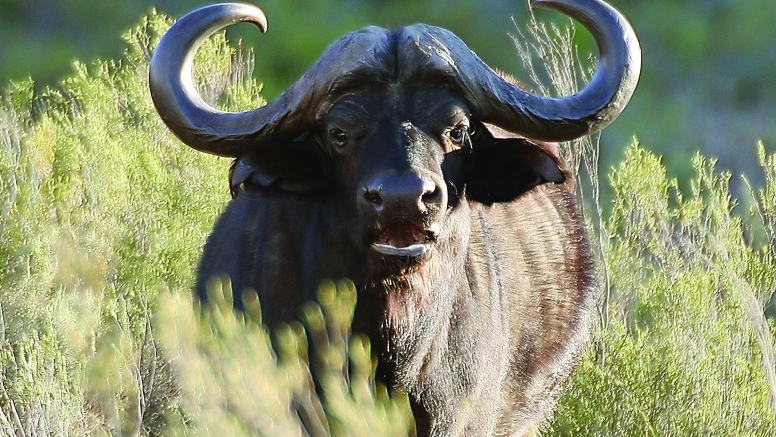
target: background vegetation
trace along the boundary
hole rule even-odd
[[[229,162],[182,147],[163,127],[151,105],[146,82],[148,55],[169,20],[153,15],[124,37],[130,46],[119,61],[80,64],[55,88],[38,87],[31,81],[16,81],[4,88],[0,110],[0,435],[209,435],[216,432],[238,435],[406,435],[411,423],[406,399],[373,385],[368,345],[347,330],[355,292],[347,283],[324,285],[318,305],[307,306],[300,318],[324,353],[308,358],[301,323],[277,331],[279,350],[272,350],[254,301],[245,317],[231,313],[228,283],[213,283],[213,307],[192,307],[189,290],[201,245],[229,195],[225,177]],[[760,188],[746,189],[738,216],[730,213],[739,202],[730,197],[729,173],[715,171],[715,162],[700,155],[679,163],[691,169],[686,183],[671,177],[657,155],[630,141],[625,156],[598,185],[596,143],[579,143],[565,150],[587,179],[586,212],[599,246],[602,284],[596,336],[552,424],[540,435],[774,435],[776,428],[773,321],[765,316],[764,307],[776,289],[776,159],[764,146],[755,148],[763,181]],[[199,85],[210,102],[227,93],[227,110],[261,105],[258,81],[249,79],[251,58],[239,57],[220,37],[211,40],[198,56]],[[311,392],[308,364],[330,371],[322,399]],[[602,186],[610,186],[609,209],[597,204]],[[349,359],[354,371],[343,378]]]
[[[765,179],[757,163],[755,143],[762,139],[767,151],[776,151],[776,74],[776,28],[771,22],[776,13],[776,2],[759,0],[609,0],[630,18],[643,44],[644,66],[640,87],[626,113],[603,135],[603,168],[610,168],[622,159],[625,147],[636,135],[645,147],[666,158],[668,174],[681,180],[686,187],[693,172],[687,163],[699,149],[707,156],[719,158],[719,166],[735,175],[731,183],[737,196],[746,193],[739,175],[744,174],[758,187]],[[446,27],[458,34],[489,63],[524,78],[524,73],[508,35],[516,32],[511,16],[519,25],[528,22],[527,1],[521,0],[278,0],[251,0],[267,12],[271,31],[261,36],[248,25],[235,27],[234,35],[246,38],[248,45],[257,47],[257,79],[266,86],[266,97],[272,98],[301,75],[331,41],[346,33],[369,24],[393,26],[421,21]],[[174,17],[215,0],[2,0],[0,10],[0,83],[34,77],[39,91],[72,73],[72,60],[117,59],[123,49],[118,37],[154,7]],[[577,39],[583,57],[594,49],[585,31],[579,30]],[[559,14],[539,11],[541,20],[553,19],[566,24]]]

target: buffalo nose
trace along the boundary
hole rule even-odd
[[[379,176],[366,185],[363,190],[363,200],[379,211],[385,208],[404,210],[412,210],[424,212],[431,206],[442,202],[442,190],[433,180],[413,172],[400,175],[391,174]]]

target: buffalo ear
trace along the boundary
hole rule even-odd
[[[538,145],[522,138],[513,138],[503,139],[487,138],[472,148],[466,167],[466,194],[469,199],[488,205],[498,202],[508,202],[539,185],[547,183],[563,183],[566,179],[566,175],[554,157]]]
[[[323,158],[316,152],[317,148],[312,146],[308,141],[290,141],[281,143],[264,144],[238,158],[233,165],[230,176],[230,186],[233,196],[246,189],[260,189],[278,192],[283,192],[301,194],[313,194],[321,190],[324,185],[324,171]]]

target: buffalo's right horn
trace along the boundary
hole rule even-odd
[[[593,35],[599,50],[598,66],[592,79],[582,90],[571,96],[552,98],[531,94],[514,85],[492,70],[454,34],[444,29],[420,25],[412,27],[408,43],[422,47],[421,54],[410,61],[416,68],[441,70],[457,82],[456,87],[470,103],[475,116],[481,120],[497,125],[509,131],[521,134],[533,139],[549,141],[567,141],[601,130],[621,114],[636,88],[641,68],[641,52],[639,43],[634,31],[623,15],[602,0],[531,0],[531,5],[560,11],[579,21]]]
[[[233,113],[221,111],[205,103],[197,93],[192,80],[191,71],[194,55],[203,40],[217,31],[237,22],[253,22],[264,32],[267,27],[266,15],[258,8],[249,4],[225,3],[202,7],[180,18],[162,38],[150,62],[149,84],[154,104],[162,119],[176,136],[192,148],[218,155],[235,157],[269,136],[298,133],[314,125],[317,110],[335,85],[338,79],[369,60],[364,58],[364,53],[377,52],[372,48],[385,40],[386,30],[375,27],[369,27],[341,38],[293,85],[277,98],[266,105],[246,112]]]

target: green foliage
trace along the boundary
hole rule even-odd
[[[157,331],[175,367],[183,391],[180,406],[185,422],[175,423],[167,430],[170,435],[210,435],[216,432],[232,436],[280,436],[309,435],[313,437],[334,436],[406,436],[414,425],[407,395],[390,396],[385,388],[374,383],[374,362],[367,339],[350,334],[356,292],[352,283],[326,283],[321,286],[317,303],[309,303],[303,311],[305,324],[317,352],[309,355],[305,327],[300,323],[281,327],[275,332],[277,352],[273,349],[269,333],[262,325],[256,293],[246,300],[246,314],[236,314],[232,307],[232,295],[228,281],[215,281],[209,290],[211,299],[200,313],[194,309],[188,296],[168,294],[163,297],[156,321]],[[324,395],[321,399],[316,395],[310,371],[311,366],[316,366]]]
[[[773,435],[776,431],[775,413],[772,396],[774,392],[773,337],[761,306],[776,289],[776,265],[770,248],[756,250],[751,247],[740,219],[730,213],[734,203],[729,196],[728,174],[714,174],[714,164],[699,155],[692,161],[695,174],[688,198],[682,198],[675,180],[668,180],[659,158],[635,144],[626,152],[626,159],[610,175],[614,205],[605,230],[611,237],[605,249],[610,285],[608,307],[600,309],[609,315],[597,335],[595,347],[588,352],[562,402],[550,433],[557,435]],[[764,205],[773,202],[773,192],[764,190],[758,198]],[[774,177],[774,169],[769,169],[769,178]]]
[[[770,256],[776,256],[776,154],[768,155],[766,153],[764,144],[761,142],[758,146],[758,157],[760,164],[764,171],[766,182],[764,188],[758,190],[756,206],[756,213],[760,220],[763,224],[766,237],[769,244]],[[750,192],[752,190],[750,185]]]
[[[667,170],[685,184],[692,176],[691,167],[685,164],[697,150],[720,158],[720,167],[747,174],[755,186],[761,186],[755,153],[746,146],[764,138],[771,154],[776,143],[776,74],[776,53],[773,49],[776,31],[770,20],[776,13],[776,2],[760,0],[608,0],[623,11],[634,26],[644,48],[644,65],[638,91],[625,113],[603,134],[607,152],[601,157],[605,169],[617,163],[631,136],[636,134],[655,152],[666,157]],[[254,27],[246,24],[230,27],[233,42],[245,37],[246,45],[257,48],[259,80],[266,85],[267,97],[274,97],[302,74],[329,43],[346,33],[370,24],[393,27],[421,21],[451,29],[493,66],[526,80],[525,71],[514,53],[507,34],[515,32],[509,18],[523,24],[527,15],[527,2],[499,0],[451,0],[445,1],[401,0],[251,0],[267,12],[271,31],[260,36]],[[116,36],[154,6],[176,17],[215,0],[115,0],[98,2],[82,0],[2,0],[0,10],[0,83],[33,75],[38,86],[55,84],[72,71],[73,59],[116,58],[123,49]],[[596,51],[589,33],[580,31],[575,39],[583,58]],[[541,19],[566,23],[559,13],[540,11]],[[743,186],[732,184],[736,195],[744,195]]]
[[[355,296],[352,283],[323,284],[318,303],[304,307],[302,322],[278,329],[272,336],[262,326],[256,298],[246,301],[247,313],[233,314],[228,282],[214,282],[210,306],[192,305],[189,291],[201,246],[229,195],[225,177],[230,162],[187,149],[168,133],[153,109],[147,91],[147,57],[170,21],[154,13],[124,37],[130,45],[121,62],[98,62],[91,68],[79,63],[73,76],[36,98],[32,80],[9,84],[0,102],[0,436],[68,435],[301,435],[404,436],[412,426],[407,396],[391,394],[373,381],[375,363],[366,340],[349,332]],[[762,313],[776,286],[776,157],[758,149],[767,184],[752,194],[751,217],[743,220],[733,214],[727,174],[716,174],[713,163],[698,155],[693,162],[695,176],[685,198],[656,156],[635,145],[611,175],[612,213],[599,219],[603,293],[600,328],[546,435],[773,435],[776,382],[771,321]],[[260,86],[249,78],[253,57],[228,47],[221,33],[205,43],[196,60],[196,80],[205,99],[228,110],[261,106]],[[310,365],[320,372],[324,396],[317,397],[310,382]],[[584,163],[594,180],[587,155],[574,157],[576,169]],[[581,154],[598,153],[587,145],[573,150]]]
[[[34,101],[31,81],[11,85],[4,94],[2,110],[2,147],[0,151],[0,308],[2,315],[2,386],[0,390],[0,423],[6,434],[35,435],[47,433],[81,435],[158,426],[176,402],[168,363],[159,356],[147,320],[159,289],[188,289],[201,245],[213,223],[228,193],[223,180],[229,162],[186,150],[164,128],[151,104],[147,89],[147,53],[170,21],[153,14],[139,29],[126,35],[131,46],[122,63],[98,62],[91,70],[81,64],[60,90],[50,90]],[[229,65],[231,55],[222,38],[203,50],[207,68],[217,70]]]

